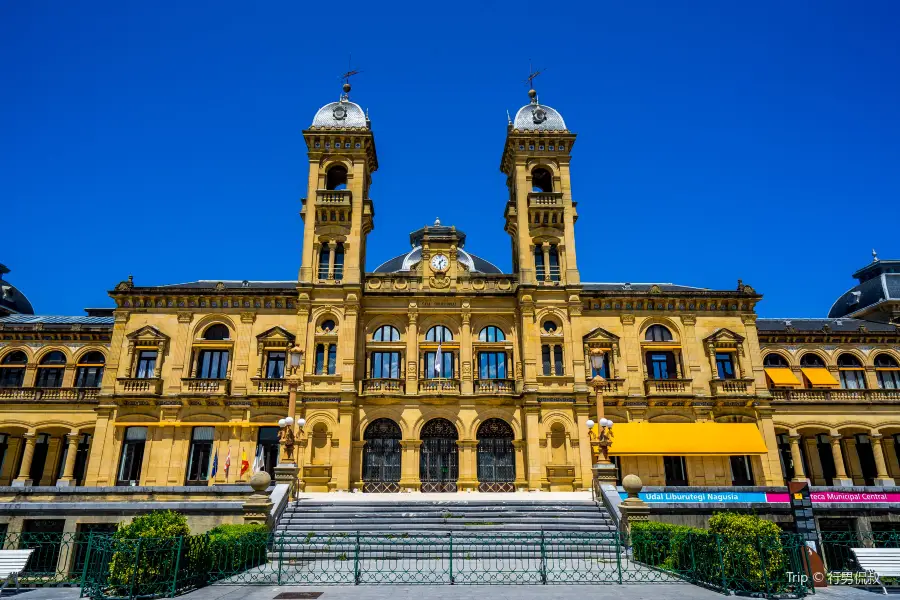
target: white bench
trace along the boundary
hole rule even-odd
[[[12,578],[15,578],[16,589],[19,590],[19,576],[24,569],[34,549],[26,549],[22,550],[0,550],[0,578],[4,582],[0,586],[0,595]]]
[[[885,595],[888,595],[884,585],[881,581],[881,577],[900,577],[900,548],[851,548],[860,566],[863,570],[873,572],[876,576],[876,583],[881,586]]]

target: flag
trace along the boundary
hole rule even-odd
[[[253,473],[259,472],[265,470],[264,456],[263,449],[262,445],[258,445],[252,468]]]
[[[241,464],[240,475],[243,477],[250,468],[250,464],[247,458],[246,452],[243,448],[241,451]]]
[[[216,452],[213,459],[211,477],[215,477],[217,473],[218,469],[218,452]]]
[[[440,337],[439,339],[439,345],[437,350],[435,354],[434,363],[434,378],[442,378],[442,351]]]
[[[228,478],[231,464],[231,449],[229,445],[228,450],[224,464],[224,468],[226,479]]]

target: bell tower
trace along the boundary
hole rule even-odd
[[[523,284],[561,286],[580,283],[576,259],[574,225],[577,219],[576,204],[572,199],[570,180],[570,158],[576,135],[568,130],[560,113],[548,106],[540,104],[535,89],[530,89],[530,103],[521,108],[509,123],[500,169],[507,177],[509,200],[505,210],[506,230],[512,238],[513,266]]]
[[[368,117],[360,106],[349,100],[350,84],[345,82],[339,101],[330,103],[318,110],[309,129],[302,131],[307,145],[309,164],[307,197],[303,199],[301,214],[304,220],[304,233],[302,259],[299,277],[299,282],[323,284],[360,284],[363,275],[365,262],[366,236],[373,228],[374,208],[368,194],[372,175],[378,166],[374,137]]]

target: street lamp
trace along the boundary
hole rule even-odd
[[[596,457],[596,464],[601,465],[608,465],[612,464],[608,457],[609,448],[612,444],[612,435],[613,422],[607,418],[602,418],[595,424],[599,425],[596,435],[594,432],[595,421],[588,419],[585,424],[589,430],[589,436],[591,440],[592,450],[596,449],[593,453]]]
[[[279,442],[284,449],[285,457],[287,463],[294,463],[294,451],[296,443],[296,435],[294,431],[295,418],[288,416],[278,421],[279,431]],[[295,421],[301,432],[306,423],[305,419],[301,418]]]
[[[597,375],[593,377],[590,383],[595,392],[597,417],[598,421],[604,421],[604,404],[602,394],[603,389],[605,386],[606,381],[599,373],[603,370],[605,350],[600,348],[592,348],[590,352],[590,360],[592,369]]]

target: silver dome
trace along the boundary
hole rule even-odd
[[[314,118],[311,127],[316,128],[345,129],[364,128],[368,128],[368,120],[362,108],[358,105],[350,101],[344,96],[340,101],[330,103],[319,109]]]
[[[515,117],[513,124],[513,128],[517,130],[558,131],[563,131],[567,130],[565,123],[560,113],[551,107],[539,103],[534,100],[527,105],[520,108]]]

